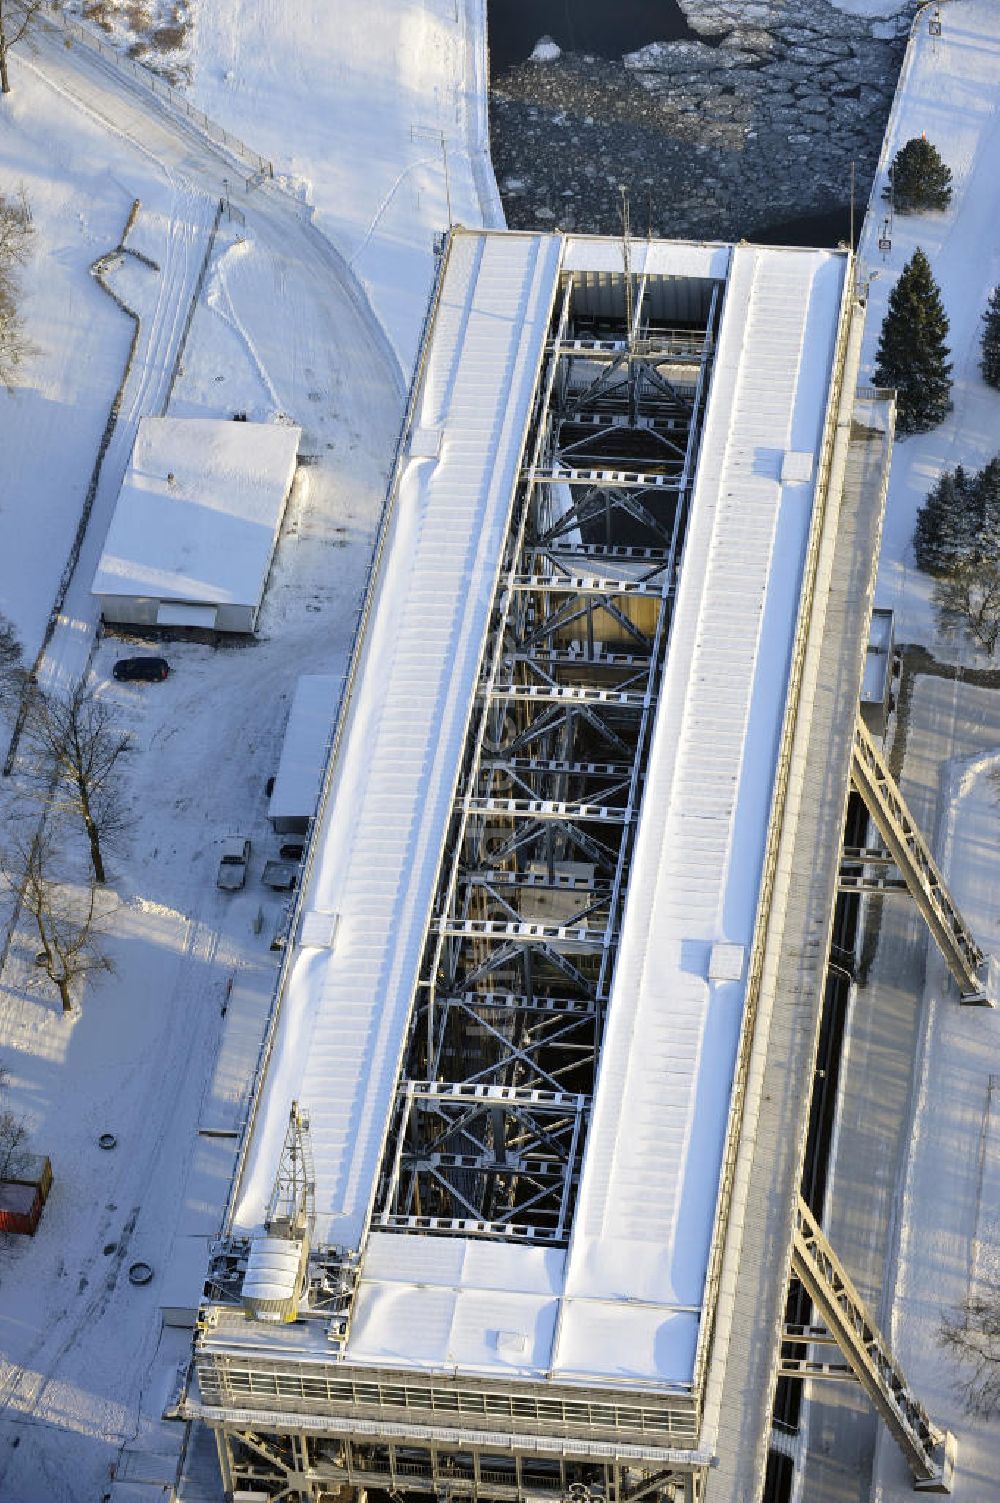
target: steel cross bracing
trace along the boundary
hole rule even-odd
[[[559,302],[521,474],[413,1008],[410,1033],[381,1168],[373,1225],[379,1228],[565,1243],[569,1233],[590,1111],[604,1014],[613,976],[651,731],[661,680],[716,321],[717,288],[712,290],[700,328],[657,329],[643,285],[623,304],[616,328],[589,317],[570,277]]]
[[[864,868],[883,867],[891,860],[917,904],[957,984],[964,1002],[993,1005],[996,999],[995,963],[978,945],[951,894],[927,844],[911,814],[884,757],[860,715],[856,719],[851,776],[887,849],[847,853],[847,871],[842,870],[839,884],[842,890],[899,891],[899,882],[885,876],[881,870],[873,874]]]
[[[950,1491],[954,1462],[953,1437],[934,1426],[909,1386],[884,1336],[872,1319],[863,1300],[801,1195],[797,1203],[791,1269],[802,1285],[853,1374],[863,1386],[903,1452],[917,1486],[927,1490]],[[785,1362],[786,1375],[802,1377],[846,1377],[843,1367],[805,1360]],[[810,1345],[823,1337],[810,1328],[802,1328],[800,1334],[789,1337]]]
[[[703,1497],[704,1469],[673,1466],[646,1468],[597,1461],[581,1462],[524,1453],[490,1454],[486,1447],[464,1450],[440,1443],[428,1446],[367,1437],[318,1436],[296,1431],[292,1425],[286,1433],[244,1425],[214,1428],[226,1496],[259,1495],[275,1500],[331,1494],[350,1487],[358,1492],[373,1488],[397,1494],[432,1494],[442,1503],[458,1500],[521,1503],[549,1498],[555,1503],[696,1503]]]

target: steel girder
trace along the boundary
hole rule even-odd
[[[997,992],[996,964],[979,946],[961,912],[879,748],[859,713],[856,722],[852,763],[852,782],[864,801],[886,847],[870,860],[867,852],[861,852],[861,870],[856,867],[849,890],[887,891],[899,890],[899,882],[863,871],[875,861],[883,864],[886,856],[894,863],[906,888],[914,899],[960,991],[963,1002],[994,1006]],[[845,874],[841,872],[840,887],[845,889]]]
[[[800,1195],[797,1206],[793,1239],[792,1268],[845,1360],[849,1369],[808,1359],[785,1361],[786,1376],[858,1379],[901,1449],[919,1489],[950,1493],[955,1459],[954,1437],[935,1426],[910,1387],[886,1340],[817,1221]],[[794,1339],[809,1344],[817,1339],[816,1333],[804,1328]]]
[[[342,1492],[343,1487],[383,1489],[393,1498],[405,1494],[422,1494],[463,1503],[523,1503],[549,1496],[553,1503],[695,1503],[703,1496],[704,1469],[675,1466],[645,1468],[610,1462],[576,1462],[522,1452],[491,1454],[486,1446],[462,1451],[443,1445],[422,1446],[392,1439],[328,1438],[305,1434],[218,1427],[215,1433],[227,1496],[243,1491],[262,1494],[274,1503],[284,1499],[322,1499]]]

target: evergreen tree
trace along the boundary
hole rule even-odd
[[[1000,389],[1000,286],[996,286],[993,290],[982,320],[984,326],[982,331],[980,369],[985,381],[993,387]]]
[[[970,553],[977,560],[995,560],[1000,552],[1000,456],[995,456],[974,478],[975,511],[979,520],[975,541]]]
[[[902,435],[927,431],[941,422],[950,409],[951,365],[945,339],[950,326],[925,253],[918,247],[902,272],[892,292],[881,331],[874,374],[875,384],[897,389],[897,430]]]
[[[982,530],[974,477],[970,477],[961,465],[953,471],[945,471],[927,496],[917,515],[914,536],[914,549],[918,569],[938,577],[949,573],[975,549]]]
[[[898,151],[891,166],[892,204],[897,211],[905,213],[928,209],[945,209],[952,198],[951,172],[934,146],[922,136],[910,140]]]

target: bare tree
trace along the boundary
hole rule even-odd
[[[9,389],[13,386],[20,367],[32,352],[33,346],[24,334],[19,312],[16,268],[26,263],[33,231],[30,207],[22,185],[16,195],[0,195],[0,382]],[[0,36],[4,15],[10,0],[0,0]],[[3,66],[5,54],[0,44],[0,70]]]
[[[932,592],[941,630],[949,634],[960,631],[991,657],[1000,641],[1000,562],[992,558],[972,558],[959,564],[952,572],[936,581]]]
[[[22,664],[22,647],[13,626],[6,616],[0,613],[0,706],[4,707],[13,699],[19,695],[25,676]]]
[[[21,1171],[26,1156],[27,1129],[23,1120],[7,1108],[8,1077],[5,1069],[0,1066],[0,1181],[7,1180]]]
[[[0,0],[0,92],[6,94],[11,92],[8,70],[8,51],[24,38],[38,19],[45,0]]]
[[[955,1385],[968,1412],[988,1417],[1000,1411],[1000,1275],[995,1275],[980,1294],[969,1294],[958,1311],[943,1317],[940,1329],[940,1338],[944,1346],[962,1367]]]
[[[129,824],[118,780],[118,762],[131,746],[131,736],[115,725],[112,709],[85,685],[79,685],[68,699],[38,694],[33,701],[27,723],[28,740],[40,759],[46,789],[53,781],[62,794],[62,807],[81,823],[88,841],[93,874],[98,884],[106,881],[104,849],[120,840]]]
[[[114,964],[102,948],[97,909],[98,884],[91,878],[82,890],[58,883],[52,875],[55,852],[51,837],[43,826],[27,842],[15,844],[3,864],[8,880],[20,890],[23,908],[34,923],[39,944],[38,963],[58,990],[64,1013],[72,1011],[72,989],[75,983],[94,973],[114,973]]]

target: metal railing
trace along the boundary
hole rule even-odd
[[[895,402],[897,393],[895,388],[880,387],[872,385],[858,385],[856,392],[857,399],[865,401],[874,401]]]
[[[55,32],[64,36],[67,45],[79,44],[137,82],[168,108],[185,117],[200,132],[238,159],[248,164],[258,178],[274,178],[274,172],[271,161],[245,144],[239,137],[224,128],[187,100],[181,90],[145,65],[129,57],[109,42],[103,41],[93,30],[58,9],[44,13],[45,23]],[[249,180],[247,187],[255,185]]]

